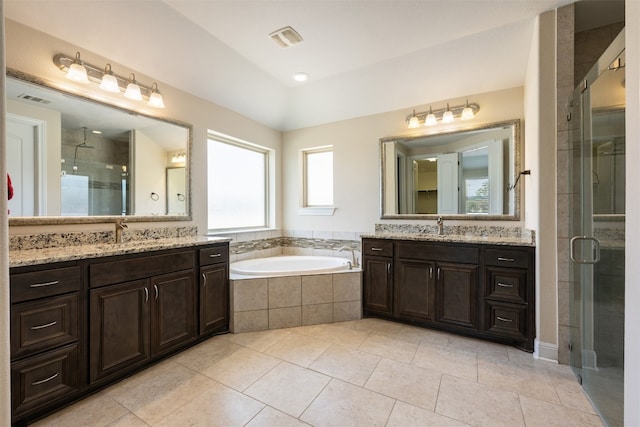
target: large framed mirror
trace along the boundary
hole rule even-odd
[[[192,126],[176,120],[154,117],[63,91],[33,76],[14,70],[8,70],[6,84],[7,124],[7,168],[13,184],[14,196],[9,202],[9,225],[15,225],[111,222],[125,215],[130,221],[170,221],[191,220],[190,153],[192,138]]]
[[[439,216],[452,219],[489,220],[520,220],[520,186],[516,184],[521,168],[520,162],[521,148],[520,120],[512,120],[503,122],[467,127],[450,131],[421,135],[389,137],[380,139],[381,179],[381,219],[434,219]]]

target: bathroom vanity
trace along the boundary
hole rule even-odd
[[[28,251],[20,253],[20,260],[13,256],[10,272],[11,300],[11,367],[12,423],[19,425],[45,414],[214,334],[228,331],[229,325],[229,248],[227,239],[181,238],[163,242],[137,242],[74,247],[66,257],[64,249],[35,251],[33,259],[29,259]]]
[[[491,239],[448,238],[439,236],[417,235],[380,235],[365,236],[362,241],[363,265],[363,315],[384,318],[510,344],[529,352],[533,351],[535,332],[535,277],[535,248],[517,240],[503,240],[500,244]]]

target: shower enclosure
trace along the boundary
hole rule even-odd
[[[625,70],[624,29],[608,48],[573,93],[569,102],[569,113],[571,153],[570,162],[570,259],[570,364],[596,409],[610,427],[623,425],[624,356],[625,220]]]

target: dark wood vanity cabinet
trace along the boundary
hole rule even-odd
[[[199,301],[200,331],[200,335],[204,334],[228,331],[229,327],[230,312],[229,301],[229,254],[228,245],[221,245],[199,250],[200,268],[200,297]]]
[[[11,329],[10,333],[11,349],[11,383],[12,421],[33,413],[44,406],[61,403],[78,395],[83,388],[83,377],[85,372],[81,363],[84,346],[82,338],[85,311],[81,308],[84,301],[82,295],[83,279],[81,266],[75,263],[63,263],[31,268],[16,268],[11,270],[10,309]]]
[[[381,240],[364,240],[362,246],[364,275],[362,295],[363,299],[363,309],[365,312],[385,315],[391,315],[393,311],[393,245],[391,241]]]
[[[196,339],[196,286],[194,272],[196,257],[194,250],[179,250],[155,255],[118,257],[101,262],[94,262],[89,265],[90,331],[90,382],[94,383],[124,371],[132,370],[149,359],[183,346]]]
[[[530,247],[519,247],[441,242],[374,239],[365,238],[362,243],[363,251],[363,312],[365,316],[374,316],[481,337],[512,344],[527,351],[532,351],[535,332],[534,279],[534,249]],[[378,255],[383,251],[373,252],[371,248],[384,248],[385,258]]]
[[[213,334],[229,331],[229,251],[228,243],[206,245],[89,259],[79,261],[11,269],[11,361],[12,421],[13,425],[23,425],[64,405]]]

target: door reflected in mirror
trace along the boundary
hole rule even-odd
[[[464,218],[499,219],[518,219],[519,190],[509,187],[514,181],[515,171],[519,169],[519,121],[510,121],[453,132],[413,137],[393,137],[381,139],[382,179],[381,199],[382,203],[382,218],[417,217],[444,215]]]

